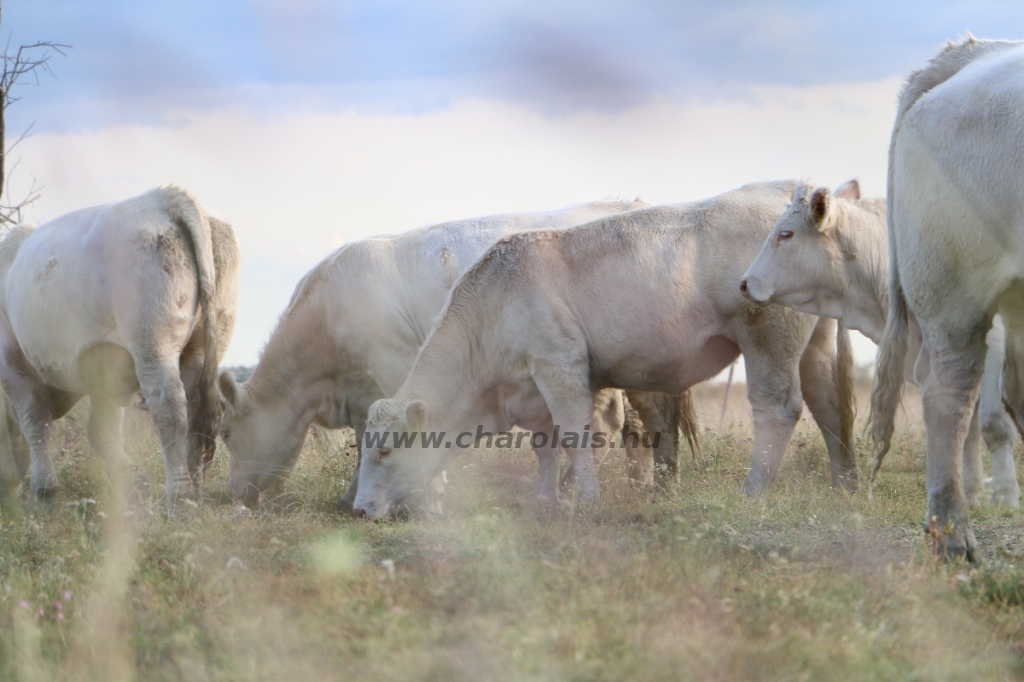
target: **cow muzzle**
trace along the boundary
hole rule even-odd
[[[771,294],[766,292],[762,282],[753,277],[745,276],[741,281],[739,285],[740,292],[748,300],[759,303],[768,303]]]

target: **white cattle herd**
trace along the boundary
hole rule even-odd
[[[574,488],[583,500],[599,496],[597,468],[633,406],[650,429],[671,425],[664,444],[629,447],[631,476],[651,485],[656,461],[665,477],[675,472],[678,427],[697,449],[690,388],[744,357],[755,431],[745,492],[764,494],[775,478],[805,401],[825,438],[834,488],[857,490],[850,328],[879,342],[878,379],[871,400],[872,481],[890,444],[904,380],[920,385],[926,434],[928,527],[942,529],[946,554],[977,558],[970,513],[982,493],[981,439],[993,454],[993,502],[1017,507],[1021,498],[1011,451],[1024,424],[1024,43],[966,38],[911,75],[900,97],[889,153],[888,199],[862,199],[856,180],[833,191],[801,181],[756,182],[703,201],[660,206],[606,200],[550,212],[487,216],[347,244],[316,266],[300,281],[251,378],[240,385],[216,368],[234,329],[240,261],[233,230],[183,190],[168,186],[116,204],[75,211],[36,228],[18,226],[0,240],[0,371],[6,415],[0,422],[0,488],[13,492],[31,469],[31,491],[44,498],[60,487],[47,447],[51,423],[89,394],[88,442],[114,467],[131,467],[120,438],[123,407],[139,392],[156,425],[165,461],[168,511],[201,497],[202,476],[220,435],[231,454],[229,494],[250,504],[287,479],[312,425],[355,428],[360,453],[355,473],[339,506],[372,518],[413,510],[437,510],[450,460],[475,444],[534,448],[539,460],[537,495],[551,500]],[[559,483],[560,451],[571,465]]]

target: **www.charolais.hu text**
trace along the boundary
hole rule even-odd
[[[474,446],[478,448],[519,448],[525,445],[535,448],[544,447],[551,443],[563,448],[612,447],[624,447],[628,444],[650,448],[657,447],[660,441],[660,432],[639,434],[631,431],[616,442],[609,433],[600,431],[589,432],[589,427],[584,427],[584,432],[562,431],[556,426],[552,432],[489,432],[478,426],[476,432],[463,431],[451,438],[446,431],[424,432],[365,432],[363,445],[368,448],[396,447],[453,448],[465,449]]]

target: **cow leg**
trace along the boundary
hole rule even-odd
[[[164,457],[166,476],[166,495],[169,513],[185,510],[178,501],[197,499],[197,492],[190,474],[187,459],[187,402],[184,385],[179,374],[178,361],[174,359],[137,361],[136,365],[139,384],[159,436]]]
[[[594,422],[594,399],[589,387],[588,364],[585,357],[579,357],[574,362],[535,360],[532,373],[533,378],[548,406],[554,424],[560,426],[561,444],[569,458],[583,498],[587,500],[596,499],[600,492],[592,450],[588,447],[581,447],[583,434],[591,429]],[[565,445],[571,433],[576,435],[576,448]]]
[[[39,497],[49,497],[59,489],[57,473],[48,449],[53,413],[53,407],[46,387],[38,382],[20,348],[10,347],[4,349],[1,371],[5,389],[11,400],[29,450],[31,463],[31,491]]]
[[[678,422],[679,404],[680,397],[661,393],[634,391],[628,391],[627,396],[643,425],[639,435],[642,441],[646,433],[649,445],[641,443],[637,450],[642,451],[649,450],[653,459],[652,469],[658,473],[659,477],[669,481],[678,480],[679,473],[678,444],[679,426]],[[641,457],[647,457],[645,451]]]
[[[203,455],[216,449],[215,442],[211,441],[212,447],[207,447],[202,441],[209,437],[202,433],[197,422],[202,407],[201,402],[203,374],[202,333],[194,333],[182,353],[179,363],[179,374],[185,389],[189,419],[187,457],[188,467],[195,486],[201,488],[203,484],[203,475],[205,470],[212,462],[212,455],[208,458]]]
[[[992,474],[993,504],[1018,507],[1020,503],[1020,490],[1013,458],[1013,451],[1016,434],[1013,422],[1003,404],[1000,388],[1000,381],[1007,356],[1006,334],[1001,317],[997,316],[986,339],[988,349],[978,404],[978,416],[982,436],[992,456]]]
[[[925,527],[935,529],[947,555],[963,555],[972,562],[976,556],[977,544],[972,528],[968,501],[964,491],[962,476],[963,452],[980,390],[980,382],[983,371],[986,348],[982,325],[955,334],[929,330],[922,325],[925,335],[919,365],[927,363],[929,371],[921,386],[926,435],[928,507]]]
[[[0,437],[0,445],[4,450],[0,455],[0,492],[13,492],[25,477],[29,470],[31,463],[30,453],[16,415],[11,404],[7,401],[2,422],[3,433]]]
[[[827,318],[820,318],[800,361],[800,379],[802,396],[821,432],[829,455],[832,487],[855,491],[858,486],[857,464],[852,441],[852,424],[844,425],[842,415],[843,391],[852,391],[852,386],[838,386],[836,379],[837,358],[835,338],[836,322]]]
[[[587,443],[591,444],[592,456],[596,466],[603,464],[612,446],[612,441],[622,430],[626,420],[624,404],[625,400],[623,392],[618,389],[602,389],[593,395],[594,410],[593,415],[593,433],[587,432]],[[575,472],[571,461],[560,483],[561,489],[568,489],[576,480]],[[557,449],[553,455],[554,463],[550,466],[557,466]],[[592,445],[599,440],[604,440],[602,445]],[[550,425],[544,432],[551,433]],[[596,434],[603,434],[599,438]],[[542,462],[542,468],[546,465]]]
[[[355,500],[358,490],[358,478],[361,459],[361,453],[366,422],[366,414],[361,415],[356,415],[353,417],[356,440],[356,459],[355,468],[350,483],[337,504],[337,508],[341,511],[346,512],[352,512]]]
[[[964,442],[962,466],[962,476],[965,495],[971,508],[980,508],[980,497],[982,492],[984,474],[981,453],[981,433],[979,425],[979,412],[978,403],[976,403]]]
[[[760,334],[752,335],[756,342],[741,344],[748,383],[748,397],[753,411],[754,437],[751,468],[744,485],[745,494],[753,495],[766,491],[777,476],[785,452],[801,413],[803,401],[799,373],[800,358],[806,337],[797,340],[792,333],[767,336],[763,328]]]
[[[629,478],[646,486],[653,486],[655,461],[653,449],[644,445],[645,427],[637,411],[632,405],[632,399],[628,398],[628,405],[625,411],[624,425],[621,430],[623,446],[626,452],[628,471]],[[630,396],[635,397],[637,392],[631,392]]]
[[[536,454],[538,458],[539,468],[538,477],[534,491],[538,497],[554,500],[558,499],[558,448],[548,443],[543,446],[534,448]],[[549,425],[547,429],[537,431],[550,433],[553,426]]]
[[[606,438],[605,445],[593,446],[593,436],[600,432],[607,436],[618,433],[622,430],[625,418],[624,411],[624,399],[623,392],[618,389],[603,389],[594,395],[594,431],[589,440],[594,461],[599,466],[604,462],[610,449],[610,441]]]

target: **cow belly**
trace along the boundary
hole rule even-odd
[[[666,354],[663,349],[657,355],[641,353],[619,361],[610,371],[595,373],[598,385],[638,390],[653,391],[675,394],[683,393],[692,386],[715,376],[739,356],[740,350],[735,342],[724,336],[716,335],[706,339],[700,347],[679,348],[676,353]]]

